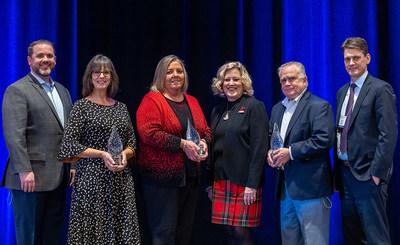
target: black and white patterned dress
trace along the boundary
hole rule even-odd
[[[101,158],[80,158],[76,165],[76,174],[73,186],[68,234],[68,244],[140,244],[140,238],[137,215],[133,177],[129,167],[120,172],[113,172],[109,170]],[[65,130],[59,156],[59,160],[71,159],[86,149],[91,148],[107,151],[107,144],[113,125],[116,126],[124,147],[136,148],[136,141],[132,124],[126,105],[117,101],[113,106],[104,106],[85,99],[81,99],[75,103],[71,112],[68,125]]]

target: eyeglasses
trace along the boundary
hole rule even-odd
[[[102,73],[104,77],[108,77],[112,74],[111,73],[110,71],[95,71],[92,73],[95,77],[99,77]]]
[[[294,77],[290,76],[288,77],[282,78],[280,81],[281,84],[286,84],[287,81],[289,84],[291,84],[298,79],[299,79],[299,77],[293,76]]]

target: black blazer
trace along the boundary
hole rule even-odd
[[[280,200],[282,187],[286,178],[286,182],[290,198],[296,200],[304,200],[333,195],[332,180],[332,169],[329,152],[333,145],[335,132],[334,127],[334,119],[332,107],[328,102],[314,95],[307,89],[300,100],[292,117],[289,123],[285,138],[284,147],[291,147],[291,152],[294,159],[289,161],[284,168],[284,171],[275,169],[275,190],[276,198]],[[270,128],[270,135],[272,132],[274,123],[277,122],[280,129],[285,108],[280,101],[273,108],[271,113]]]
[[[393,169],[393,157],[396,145],[398,134],[398,125],[397,118],[396,97],[391,85],[368,74],[359,94],[350,119],[349,125],[347,151],[351,171],[355,178],[361,181],[365,181],[370,179],[372,175],[377,177],[389,183]],[[339,122],[342,105],[349,86],[349,82],[337,91],[336,100],[336,125]],[[340,168],[341,161],[337,156],[337,146],[335,143],[335,178],[336,188],[342,191],[342,186]]]
[[[257,189],[263,186],[264,182],[264,163],[268,148],[268,116],[266,112],[264,104],[260,101],[251,96],[243,95],[242,99],[236,106],[235,110],[230,113],[227,123],[227,127],[224,141],[223,158],[224,164],[223,171],[230,181],[238,185]],[[222,103],[214,108],[212,112],[210,127],[213,134],[218,123],[225,114],[226,108],[226,103]],[[214,178],[213,156],[214,138],[213,138],[210,149],[210,162],[208,183],[211,185]],[[239,112],[241,109],[243,113]]]

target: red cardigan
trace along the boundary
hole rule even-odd
[[[138,161],[141,172],[152,180],[155,185],[170,186],[177,186],[184,176],[185,171],[184,166],[184,153],[179,147],[182,136],[181,133],[181,126],[178,119],[170,106],[162,94],[158,92],[149,92],[143,99],[139,107],[136,115],[138,132],[140,137],[139,148]],[[211,133],[197,99],[185,93],[185,97],[192,113],[195,128],[198,132],[201,138],[205,139],[208,144],[211,140]]]

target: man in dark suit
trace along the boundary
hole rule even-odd
[[[286,98],[274,106],[271,113],[270,128],[271,134],[275,123],[280,127],[280,134],[284,142],[283,148],[268,151],[268,164],[275,169],[275,186],[276,198],[280,200],[281,208],[281,226],[282,244],[329,244],[329,234],[330,212],[331,203],[330,198],[333,193],[332,182],[332,170],[329,153],[334,141],[334,121],[332,107],[328,102],[312,94],[307,88],[308,83],[304,67],[300,62],[288,62],[278,69],[282,91]]]
[[[337,144],[335,144],[335,189],[340,190],[343,232],[346,244],[390,244],[388,221],[386,214],[387,191],[388,185],[393,169],[393,156],[398,134],[396,100],[392,87],[387,83],[371,76],[366,69],[371,60],[367,43],[363,38],[347,38],[342,45],[345,67],[350,76],[351,81],[343,86],[337,93],[336,100],[337,107],[336,112],[337,136]]]
[[[2,107],[3,129],[4,136],[9,155],[1,185],[6,187],[11,192],[15,227],[18,244],[60,244],[66,201],[66,189],[69,177],[72,183],[75,172],[62,162],[57,161],[57,157],[65,124],[72,106],[70,95],[66,88],[51,79],[50,75],[56,64],[56,58],[53,44],[47,40],[34,41],[29,47],[27,58],[31,71],[28,75],[10,85],[5,92]]]

